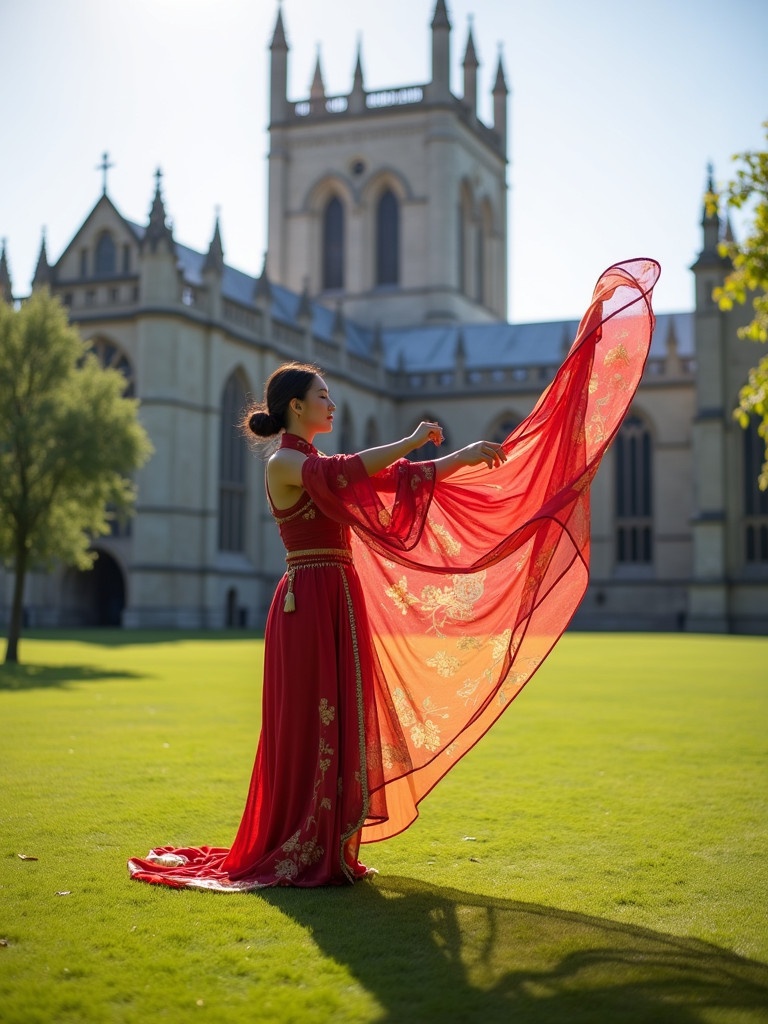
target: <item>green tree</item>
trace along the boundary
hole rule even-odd
[[[750,298],[754,312],[752,321],[738,332],[741,337],[764,343],[768,340],[768,120],[763,125],[766,132],[766,150],[741,152],[733,158],[738,164],[735,176],[725,187],[722,195],[729,207],[738,210],[750,208],[750,223],[744,238],[740,243],[730,238],[719,245],[720,254],[730,258],[733,268],[722,285],[714,290],[713,296],[723,310],[730,310],[735,303],[743,304]],[[768,356],[764,356],[749,373],[747,382],[740,391],[739,404],[734,414],[743,428],[748,428],[752,416],[758,418],[758,431],[766,446],[765,459],[759,481],[760,489],[768,490]],[[708,208],[713,212],[717,207],[717,196],[709,195]]]
[[[92,539],[108,533],[112,516],[129,514],[136,494],[129,475],[144,463],[153,449],[137,417],[137,401],[123,397],[125,378],[117,371],[103,368],[68,320],[61,303],[44,290],[35,293],[17,310],[0,301],[0,556],[15,575],[5,661],[17,662],[25,579],[29,569],[51,565],[56,560],[84,569],[93,565]]]

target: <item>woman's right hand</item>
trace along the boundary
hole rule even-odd
[[[442,445],[444,438],[442,427],[437,422],[422,421],[409,437],[413,450],[421,447],[426,443],[431,442],[437,446]]]

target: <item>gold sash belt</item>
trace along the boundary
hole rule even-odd
[[[352,563],[352,553],[350,549],[340,548],[315,548],[289,552],[286,555],[288,582],[288,588],[284,602],[284,612],[288,613],[295,611],[295,596],[293,590],[294,576],[297,569],[306,568],[313,568]]]

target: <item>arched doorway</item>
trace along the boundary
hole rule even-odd
[[[62,625],[78,627],[121,627],[122,615],[125,605],[125,580],[117,561],[105,551],[98,551],[93,568],[85,571],[70,569],[64,577],[62,599]]]

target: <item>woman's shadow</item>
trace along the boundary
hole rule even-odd
[[[692,1024],[711,1019],[726,1020],[732,1013],[740,1021],[768,1021],[768,965],[744,959],[710,944],[581,914],[438,887],[413,879],[392,877],[359,883],[352,889],[264,890],[259,896],[308,929],[324,954],[345,965],[387,1013],[380,1019],[405,1024],[424,1021],[543,1022],[652,1022],[656,1024]]]

